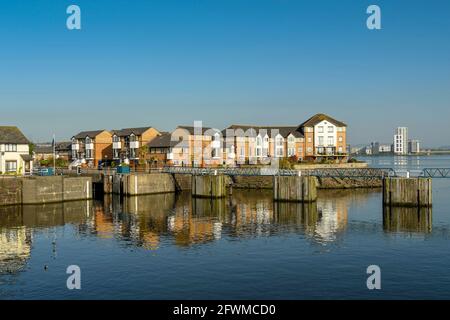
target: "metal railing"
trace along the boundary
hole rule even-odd
[[[422,170],[422,172],[421,176],[431,178],[450,178],[450,168],[426,168]]]
[[[332,178],[382,178],[390,176],[396,176],[394,169],[374,168],[347,168],[343,169],[337,168],[317,169],[297,170],[257,167],[259,168],[207,168],[185,167],[179,167],[167,166],[163,168],[163,172],[174,174],[209,175],[216,175],[220,174],[232,176],[272,176],[276,175],[287,176],[315,176],[323,178],[329,177]]]

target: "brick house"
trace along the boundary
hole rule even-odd
[[[83,131],[72,137],[72,160],[79,165],[85,165],[91,168],[97,168],[100,163],[111,161],[113,155],[112,150],[112,133],[106,130],[97,130],[93,131]]]
[[[119,163],[126,162],[124,163],[129,163],[134,166],[138,164],[140,160],[149,160],[147,159],[140,159],[143,157],[148,158],[148,155],[145,155],[141,148],[147,146],[149,142],[161,134],[159,131],[152,127],[141,127],[139,128],[129,128],[117,130],[113,130],[112,135],[112,145],[113,161]]]

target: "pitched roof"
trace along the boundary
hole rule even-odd
[[[188,131],[190,135],[194,135],[195,133],[195,127],[191,126],[177,126],[177,128],[179,128],[184,129]],[[208,130],[213,129],[209,127],[202,127],[202,134],[203,134]]]
[[[167,147],[167,148],[176,146],[178,142],[179,141],[172,141],[172,137],[171,133],[165,132],[158,136],[157,136],[150,141],[147,145],[151,148],[162,148]]]
[[[9,143],[14,144],[28,144],[30,143],[28,139],[24,136],[20,129],[15,126],[0,126],[0,143],[3,144]]]
[[[346,124],[331,117],[325,114],[320,113],[313,116],[301,124],[299,127],[311,127],[325,120],[339,127],[344,127],[348,126]]]
[[[146,131],[152,128],[151,126],[147,127],[130,128],[126,128],[118,130],[112,130],[113,134],[118,135],[116,136],[123,137],[128,136],[132,134],[137,135],[141,135]]]
[[[93,131],[85,131],[81,132],[74,136],[74,138],[79,139],[83,139],[87,137],[91,137],[92,138],[107,130],[95,130]]]
[[[36,144],[34,150],[35,153],[40,154],[52,154],[53,152],[53,147],[51,143],[43,143],[41,144]],[[57,142],[55,147],[56,151],[67,151],[71,150],[71,142]]]
[[[294,136],[299,138],[303,137],[303,134],[298,131],[296,131],[297,127],[298,126],[260,126],[242,125],[238,125],[234,124],[223,130],[222,133],[225,137],[226,135],[226,131],[227,129],[231,129],[236,130],[241,129],[245,132],[247,132],[251,135],[255,135],[260,132],[263,131],[269,135],[271,135],[273,129],[274,130],[278,130],[279,134],[280,134],[284,137],[290,136],[291,132]]]

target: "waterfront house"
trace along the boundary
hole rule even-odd
[[[150,161],[152,166],[160,167],[167,165],[173,165],[173,159],[174,149],[176,153],[179,151],[176,147],[179,142],[172,140],[172,133],[167,132],[163,132],[151,140],[147,145],[148,145]]]
[[[304,150],[303,146],[304,138],[303,134],[297,130],[297,126],[260,126],[238,125],[235,124],[222,131],[225,143],[224,154],[225,160],[228,165],[236,164],[251,164],[264,163],[264,159],[292,157],[296,156],[302,160],[304,156]]]
[[[346,136],[346,131],[347,125],[344,123],[324,114],[316,114],[300,125],[297,130],[303,134],[305,139],[305,158],[314,160],[329,159],[334,159],[343,160],[347,158],[347,149],[346,145],[347,141]]]
[[[161,133],[153,127],[141,127],[139,128],[129,128],[117,130],[113,130],[112,135],[112,143],[113,161],[119,164],[123,162],[133,165],[137,165],[141,159],[142,160],[147,161],[147,150],[142,149],[151,141]]]
[[[106,130],[97,130],[93,131],[83,131],[72,137],[72,155],[73,165],[85,165],[92,168],[97,168],[99,164],[111,161],[113,155],[112,152],[112,133]]]
[[[301,124],[296,126],[264,126],[232,125],[222,132],[225,143],[225,160],[227,164],[256,164],[272,158],[293,158],[299,160],[308,160],[319,161],[323,159],[342,160],[346,159],[347,155],[346,146],[346,124],[336,120],[329,116],[324,114],[316,114]]]
[[[32,170],[32,157],[30,156],[29,141],[17,127],[13,126],[0,126],[0,174],[29,174]]]

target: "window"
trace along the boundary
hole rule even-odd
[[[259,135],[256,140],[256,142],[257,146],[261,146],[262,144],[262,139]]]
[[[17,172],[17,161],[7,161],[6,160],[5,165],[6,172]]]
[[[332,126],[328,126],[328,133],[333,133],[334,131],[334,127]]]
[[[119,158],[119,149],[115,149],[113,150],[114,152],[114,158],[117,159]]]
[[[303,147],[299,147],[298,150],[299,155],[301,155],[303,152]]]
[[[288,142],[290,143],[294,143],[295,142],[295,138],[291,135],[290,137],[289,135]]]
[[[86,149],[86,159],[92,159],[92,149]]]
[[[130,143],[131,142],[135,142],[136,140],[136,136],[133,134],[131,134],[129,138]]]
[[[312,148],[310,147],[307,148],[307,153],[310,154],[312,153]]]
[[[310,137],[308,137],[307,142],[310,143],[312,142],[312,138]]]
[[[323,136],[319,136],[318,139],[318,145],[322,146],[324,143],[324,137]]]
[[[5,147],[5,151],[8,152],[17,152],[17,144],[6,144]]]
[[[276,139],[276,146],[278,147],[282,147],[283,145],[283,138],[280,136],[279,135]]]
[[[338,141],[341,142],[343,141],[343,137],[341,136],[339,136]]]
[[[343,152],[343,148],[341,147],[339,147],[338,150],[339,153],[342,153]]]
[[[321,133],[325,132],[324,131],[324,127],[323,126],[319,126],[318,128],[318,132]]]
[[[90,137],[86,137],[85,142],[86,144],[90,144],[92,141]]]
[[[113,142],[120,142],[120,138],[116,135],[114,135],[113,138]]]
[[[282,157],[283,155],[283,149],[281,148],[277,148],[276,153],[276,154],[278,157]]]
[[[328,136],[328,145],[334,145],[334,140],[333,136]]]
[[[241,157],[245,157],[245,148],[244,147],[240,147],[240,155]]]
[[[295,155],[295,148],[288,148],[288,156],[290,157]]]

